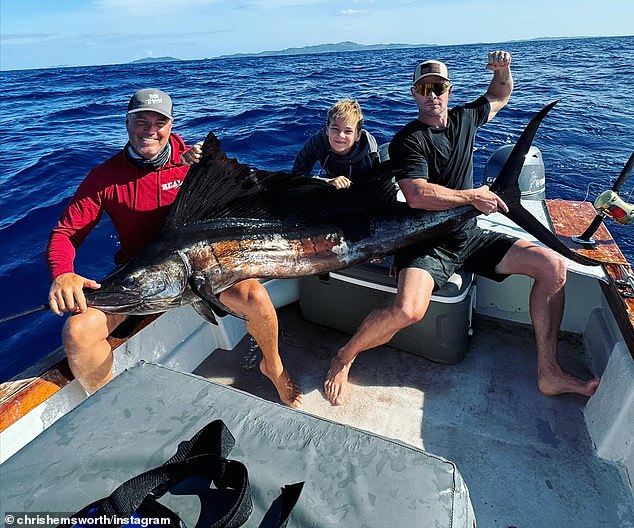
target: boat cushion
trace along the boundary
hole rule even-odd
[[[230,457],[247,465],[253,501],[253,513],[245,525],[257,527],[283,485],[305,481],[302,493],[289,519],[288,527],[381,527],[396,526],[419,527],[474,527],[475,521],[467,488],[455,465],[448,460],[400,442],[316,417],[195,376],[150,363],[141,363],[124,372],[58,421],[0,466],[2,483],[0,501],[5,512],[76,512],[84,506],[109,494],[130,477],[162,464],[176,452],[178,445],[214,419],[222,419],[236,439]],[[195,526],[204,498],[173,489],[160,499],[190,526]]]

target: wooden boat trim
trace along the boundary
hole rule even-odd
[[[634,277],[631,266],[612,237],[606,226],[601,224],[592,238],[596,243],[591,246],[584,246],[573,241],[571,237],[583,233],[595,217],[596,212],[591,203],[556,199],[546,200],[546,204],[555,234],[565,245],[583,255],[601,261],[609,282],[600,281],[601,287],[630,352],[634,360],[634,288],[626,282],[627,276]]]
[[[21,380],[4,382],[0,386],[0,432],[3,431],[70,382],[73,378],[65,358],[41,375]]]
[[[74,379],[65,357],[40,375],[24,379],[12,380],[0,384],[0,433],[6,429],[69,383]],[[139,322],[127,338],[117,338],[109,337],[108,341],[113,351],[157,318],[161,314],[153,314],[145,317]]]

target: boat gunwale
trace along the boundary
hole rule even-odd
[[[18,377],[0,384],[0,433],[5,430],[52,396],[75,379],[65,357],[42,373],[22,379]],[[108,337],[108,341],[113,351],[115,350],[162,314],[151,314],[140,320],[132,330],[129,336],[124,338]]]

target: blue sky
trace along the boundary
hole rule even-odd
[[[1,0],[0,5],[0,68],[4,70],[38,68],[65,65],[87,65],[123,63],[146,57],[172,56],[183,59],[200,59],[235,53],[273,50],[349,40],[359,43],[461,44],[480,42],[498,42],[539,37],[632,35],[634,31],[634,2],[630,0],[339,0],[153,0],[146,2],[135,0]]]

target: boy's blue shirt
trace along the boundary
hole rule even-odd
[[[363,128],[359,141],[354,143],[351,152],[341,157],[332,151],[325,128],[323,128],[318,132],[312,135],[306,142],[296,157],[292,170],[294,174],[312,175],[315,164],[320,163],[320,177],[329,178],[344,175],[352,181],[358,180],[371,172],[374,164],[378,162],[378,145],[376,139]]]

